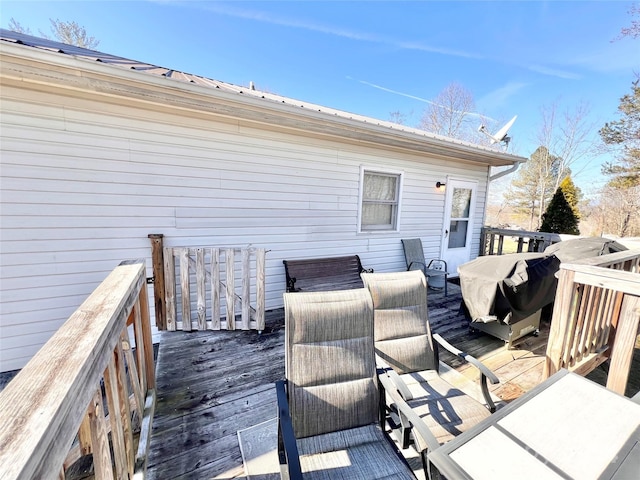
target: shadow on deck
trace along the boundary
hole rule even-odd
[[[156,375],[158,396],[148,463],[148,479],[224,479],[244,477],[244,470],[236,432],[276,417],[276,398],[273,383],[284,377],[284,311],[279,309],[267,312],[266,329],[262,334],[247,331],[163,332],[158,355]],[[550,323],[542,319],[540,336],[522,338],[514,349],[507,350],[503,341],[485,334],[470,331],[466,320],[460,310],[461,295],[459,285],[449,283],[449,296],[429,290],[429,312],[432,329],[459,348],[481,359],[502,381],[491,389],[494,395],[505,401],[511,401],[540,382]],[[474,369],[460,363],[458,359],[441,351],[441,360],[457,369],[460,379],[474,381],[477,377]],[[640,390],[640,345],[637,345],[627,392],[629,396]],[[589,378],[602,384],[606,382],[606,363],[590,374]]]

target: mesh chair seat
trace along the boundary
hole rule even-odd
[[[406,401],[411,407],[427,425],[440,443],[444,444],[475,425],[490,415],[489,409],[459,389],[454,387],[439,376],[437,371],[431,370],[401,375],[400,377],[408,388],[414,398]]]
[[[397,479],[416,480],[402,461],[396,462],[389,460],[398,456],[378,425],[368,425],[366,426],[299,439],[297,440],[301,465],[305,479]]]

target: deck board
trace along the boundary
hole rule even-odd
[[[243,477],[244,473],[236,431],[265,421],[276,416],[275,381],[284,377],[284,311],[280,309],[267,312],[265,329],[262,334],[249,331],[162,332],[156,371],[158,395],[148,462],[148,479],[227,479]],[[516,349],[507,350],[503,341],[480,332],[469,330],[468,323],[460,309],[461,296],[459,287],[451,282],[447,298],[440,292],[429,291],[429,312],[432,329],[461,349],[479,358],[496,372],[502,383],[492,386],[492,393],[505,401],[512,401],[540,381],[548,332],[548,322],[542,321],[539,337],[529,336],[519,341]],[[459,359],[441,350],[440,359],[453,367],[473,383],[479,376],[473,367],[461,364]],[[629,386],[633,392],[640,390],[640,349],[638,344]],[[588,376],[601,383],[607,379],[600,368]]]
[[[284,377],[283,314],[282,310],[270,312],[267,318],[268,326],[262,334],[250,331],[163,332],[157,362],[157,379],[158,397],[148,463],[148,479],[213,478],[221,474],[224,479],[243,475],[242,461],[237,439],[237,430],[249,427],[276,415],[276,404],[273,382]]]

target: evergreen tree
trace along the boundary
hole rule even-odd
[[[551,154],[546,147],[542,146],[537,148],[528,161],[519,169],[508,190],[505,194],[505,199],[514,209],[517,213],[526,214],[529,219],[529,230],[535,230],[541,225],[541,218],[546,206],[553,194],[553,189],[558,175],[561,162],[560,158]]]
[[[542,223],[539,231],[543,232],[554,233],[578,235],[580,233],[578,228],[579,216],[577,212],[577,201],[578,193],[577,189],[568,176],[561,183],[560,187],[557,188],[542,218]]]
[[[605,164],[602,170],[604,174],[612,177],[608,185],[615,188],[630,188],[640,185],[640,78],[632,84],[632,93],[624,95],[620,100],[620,104],[618,108],[621,118],[611,122],[607,122],[599,132],[604,143],[608,145],[622,147],[621,155],[617,162]]]
[[[582,192],[573,182],[570,176],[566,176],[562,181],[559,186],[563,193],[565,198],[572,209],[578,221],[581,217],[578,206],[582,196]]]

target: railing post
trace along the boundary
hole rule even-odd
[[[616,330],[615,339],[612,348],[609,371],[607,379],[607,388],[624,396],[628,379],[640,318],[640,297],[630,295],[626,294],[622,303],[622,307]]]
[[[141,332],[140,336],[141,340],[144,345],[144,349],[142,353],[145,358],[144,362],[145,368],[144,374],[146,378],[146,386],[147,390],[151,389],[155,389],[155,366],[153,348],[153,342],[148,304],[148,297],[146,288],[143,287],[139,294],[139,300],[137,303],[135,308],[139,309],[140,316]]]
[[[568,341],[567,336],[567,332],[575,315],[575,308],[577,308],[573,295],[574,289],[574,278],[575,274],[573,271],[561,269],[559,272],[558,284],[546,352],[546,356],[542,378],[546,379],[558,371],[563,367],[562,360],[562,356]]]
[[[149,234],[148,237],[151,241],[152,255],[152,267],[154,282],[154,305],[155,309],[156,325],[159,330],[166,330],[166,317],[164,277],[163,241],[163,234]]]
[[[487,229],[486,227],[482,227],[481,230],[480,243],[479,256],[483,256],[486,255]]]
[[[503,253],[504,237],[504,236],[505,235],[501,234],[498,239],[498,250],[497,254],[500,255],[504,254]]]
[[[489,246],[488,250],[488,255],[493,255],[494,253],[494,248],[495,236],[494,232],[490,232]]]

